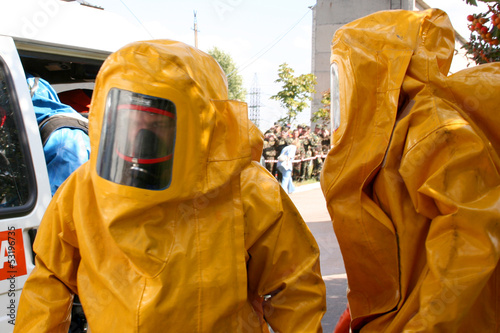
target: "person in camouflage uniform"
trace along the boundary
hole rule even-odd
[[[277,171],[276,162],[266,162],[269,161],[275,161],[277,158],[277,140],[276,136],[274,132],[270,130],[266,132],[264,139],[263,154],[265,161],[266,159],[265,165],[266,169],[274,176],[277,177]]]
[[[302,124],[298,124],[296,129],[298,132],[300,138],[303,135],[304,131],[304,129],[306,125]]]
[[[289,129],[286,127],[285,127],[280,131],[280,135],[277,135],[277,156],[279,156],[281,152],[282,149],[286,146],[291,144],[292,143],[292,139],[290,135],[289,134]]]
[[[313,162],[312,158],[313,154],[312,141],[313,141],[309,126],[303,125],[303,131],[301,137],[302,144],[304,147],[305,155],[304,157],[306,160],[302,162],[301,176],[303,180],[308,180],[312,177]]]
[[[296,163],[295,161],[293,164],[293,177],[292,175],[293,180],[297,181],[301,181],[301,173],[302,163],[299,161],[302,160],[305,156],[305,152],[304,147],[302,141],[299,136],[299,131],[300,130],[296,129],[293,131],[292,138],[292,144],[294,144],[297,148],[295,158]]]
[[[282,129],[282,125],[278,123],[275,123],[271,130],[273,131],[277,138],[279,138],[281,135]]]
[[[312,147],[312,153],[315,158],[313,162],[313,167],[312,176],[318,180],[319,180],[320,173],[323,165],[324,160],[322,150],[322,136],[321,132],[323,126],[318,123],[315,127],[314,133],[311,133]]]
[[[327,128],[323,128],[321,134],[322,132],[322,149],[323,155],[327,155],[330,149],[330,133]]]
[[[285,126],[283,126],[279,136],[277,136],[276,153],[276,157],[280,155],[283,148],[291,144],[292,142],[291,138],[289,135],[289,129]],[[278,169],[277,175],[278,173],[278,180],[281,181],[282,177],[281,178],[281,174]]]

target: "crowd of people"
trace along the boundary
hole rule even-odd
[[[263,163],[267,170],[273,174],[276,178],[281,180],[282,174],[278,168],[279,157],[284,148],[291,145],[296,146],[294,159],[292,160],[293,169],[291,177],[293,181],[301,182],[311,179],[319,179],[320,172],[330,146],[330,133],[326,126],[317,124],[311,132],[311,127],[304,124],[299,125],[293,130],[289,124],[283,125],[276,122],[264,135]]]

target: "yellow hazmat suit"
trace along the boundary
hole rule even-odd
[[[248,120],[245,103],[227,101],[226,78],[217,63],[205,53],[181,43],[170,41],[152,41],[131,44],[111,55],[103,65],[97,79],[90,115],[91,159],[76,171],[56,193],[42,222],[35,243],[36,267],[23,288],[15,332],[68,332],[69,313],[74,293],[79,295],[92,332],[268,332],[267,323],[277,332],[321,332],[320,322],[326,307],[324,284],[321,277],[317,244],[291,201],[271,175],[261,166],[251,160],[252,151],[263,145],[258,133]],[[107,97],[113,88],[168,99],[176,108],[176,131],[171,182],[166,189],[152,190],[124,185],[99,177],[98,156],[106,109],[111,102]]]
[[[447,77],[455,46],[454,32],[446,14],[439,10],[427,10],[422,12],[396,11],[379,12],[349,23],[335,33],[332,46],[332,110],[337,128],[321,177],[321,183],[345,263],[348,281],[348,295],[353,331],[370,332],[500,332],[500,271],[498,265],[500,250],[500,112],[500,63],[471,68]]]

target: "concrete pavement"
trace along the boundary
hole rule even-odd
[[[320,262],[322,274],[327,290],[327,311],[322,321],[323,329],[324,332],[332,332],[340,316],[346,308],[347,301],[346,294],[347,282],[345,271],[339,246],[336,238],[323,194],[318,183],[296,186],[296,191],[290,195],[290,197],[301,214],[315,238],[320,249]]]

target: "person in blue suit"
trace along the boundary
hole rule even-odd
[[[90,155],[90,141],[87,133],[80,129],[67,127],[63,127],[56,130],[50,135],[44,146],[44,151],[48,172],[52,195],[73,171],[88,160]],[[32,100],[38,124],[40,125],[43,121],[52,116],[58,115],[62,115],[79,119],[85,122],[85,118],[68,105],[61,103],[56,92],[50,84],[44,79],[27,74],[27,81],[32,93]]]

